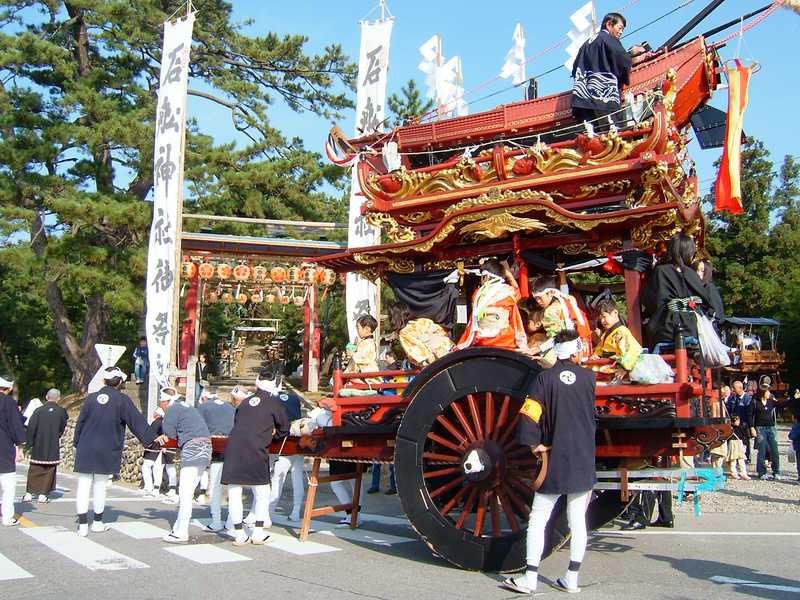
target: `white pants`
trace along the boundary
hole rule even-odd
[[[0,515],[2,519],[2,525],[10,524],[14,518],[14,498],[16,487],[16,472],[4,473],[0,475]]]
[[[555,505],[560,495],[535,493],[530,515],[527,536],[527,564],[534,567],[538,567],[543,553],[545,538],[545,528]],[[571,532],[570,547],[570,562],[582,562],[587,544],[586,513],[590,491],[578,493],[567,494],[567,514],[569,527]]]
[[[207,489],[210,497],[209,504],[212,521],[213,524],[218,525],[221,523],[221,514],[222,492],[221,476],[224,462],[212,462],[208,470],[208,476]]]
[[[206,469],[201,473],[199,481],[201,493],[206,493],[209,488],[209,469]]]
[[[174,463],[165,465],[165,467],[168,479],[168,487],[174,489],[177,485],[177,472],[176,465]]]
[[[354,488],[355,481],[351,480],[346,480],[344,481],[333,481],[330,485],[340,504],[347,504],[353,502]],[[364,505],[366,487],[362,482],[358,501],[359,505],[359,510],[362,510]]]
[[[172,533],[176,536],[182,538],[188,538],[188,534],[192,513],[192,505],[194,498],[194,491],[197,485],[199,474],[199,467],[187,466],[180,469],[180,477],[178,493],[179,501],[178,512],[176,520],[172,528]]]
[[[295,518],[299,515],[302,508],[304,493],[304,457],[300,455],[294,455],[290,456],[278,456],[271,468],[271,475],[270,498],[269,505],[270,511],[274,511],[282,495],[287,473],[291,471],[293,502],[292,514]]]
[[[144,459],[142,465],[142,477],[145,491],[159,490],[161,485],[163,474],[163,466],[160,452],[156,459]]]
[[[90,494],[93,502],[93,511],[95,516],[103,514],[105,507],[107,486],[109,475],[105,474],[93,474],[79,473],[76,494],[76,511],[78,515],[88,514]]]
[[[271,521],[269,515],[269,507],[270,485],[265,485],[249,486],[253,494],[254,498],[253,510],[256,522],[263,522],[264,526],[271,526]],[[243,520],[243,504],[242,500],[243,490],[243,486],[239,485],[228,485],[229,520],[235,525],[241,524]]]

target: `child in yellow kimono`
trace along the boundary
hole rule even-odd
[[[357,336],[354,342],[347,345],[347,355],[350,360],[345,372],[349,373],[358,372],[376,372],[380,370],[377,364],[377,345],[374,337],[374,333],[377,328],[377,322],[375,318],[370,315],[363,315],[357,319],[356,325]],[[364,380],[354,380],[366,383],[380,383],[383,381],[379,378],[371,378]]]
[[[540,308],[530,311],[527,315],[523,315],[525,319],[529,353],[538,360],[543,367],[548,368],[552,367],[555,363],[556,359],[554,345],[545,331],[543,322],[544,318],[544,310]]]
[[[614,367],[615,379],[622,379],[633,369],[642,353],[642,347],[630,331],[621,320],[614,299],[606,298],[597,305],[598,315],[598,323],[604,332],[595,350],[593,356],[597,358],[609,358],[614,360]],[[605,370],[601,368],[601,372]]]

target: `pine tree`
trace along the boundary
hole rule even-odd
[[[132,342],[142,321],[147,233],[151,217],[152,168],[155,106],[160,62],[162,22],[185,4],[182,0],[47,1],[1,0],[0,7],[0,230],[7,246],[30,246],[35,270],[30,282],[46,303],[49,323],[30,323],[30,327],[52,329],[71,374],[72,389],[83,390],[99,364],[92,349],[96,342]],[[248,37],[231,20],[231,5],[220,0],[211,0],[196,14],[189,93],[230,109],[233,126],[253,142],[242,149],[233,144],[217,145],[192,122],[188,130],[185,180],[188,192],[185,209],[244,216],[327,220],[341,206],[322,191],[328,185],[341,186],[339,170],[323,164],[319,155],[305,150],[299,140],[288,140],[269,122],[269,106],[280,100],[296,111],[332,117],[353,104],[349,97],[355,69],[338,45],[331,45],[318,55],[305,54],[306,38],[300,35]]]
[[[423,99],[420,90],[417,86],[415,80],[411,79],[401,89],[401,95],[393,94],[388,98],[388,107],[393,117],[395,126],[401,126],[430,112],[434,107],[434,100],[427,98]]]

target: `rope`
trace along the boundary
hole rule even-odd
[[[768,9],[751,22],[745,26],[741,27],[739,31],[735,31],[724,38],[710,45],[711,47],[718,48],[725,45],[728,42],[738,36],[743,36],[744,33],[752,29],[761,23],[781,6],[780,2],[776,0],[772,4],[769,9]]]

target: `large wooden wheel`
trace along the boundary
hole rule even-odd
[[[397,486],[404,510],[414,528],[434,552],[461,568],[502,572],[522,569],[525,565],[525,538],[533,492],[533,484],[540,466],[528,448],[515,444],[517,416],[527,390],[541,370],[537,363],[518,353],[500,349],[476,348],[452,354],[436,362],[421,373],[406,392],[412,400],[405,413],[397,435],[395,457]],[[587,521],[591,530],[615,518],[625,508],[616,494],[593,495]],[[545,557],[570,539],[563,502],[555,508],[546,532]]]
[[[474,348],[449,355],[423,371],[408,391],[411,401],[398,431],[395,452],[397,485],[404,509],[412,524],[424,540],[436,553],[462,568],[501,571],[512,570],[524,563],[525,534],[538,464],[528,448],[515,444],[517,416],[527,389],[541,370],[538,364],[515,352],[485,348]]]

